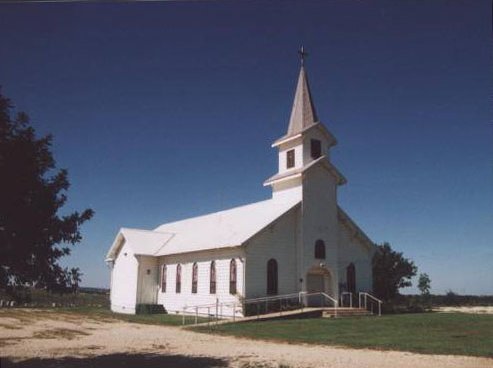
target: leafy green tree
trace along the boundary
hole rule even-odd
[[[377,297],[387,302],[395,298],[398,294],[400,288],[412,286],[411,278],[416,275],[417,268],[411,260],[405,258],[402,253],[394,251],[388,242],[381,245],[377,245],[378,249],[373,258],[372,264],[373,270],[373,290]]]
[[[70,271],[70,285],[71,289],[74,294],[77,294],[79,287],[79,283],[81,282],[81,278],[83,274],[81,273],[79,268],[77,267],[75,268],[71,268]]]
[[[92,217],[94,212],[90,209],[61,216],[58,211],[66,204],[69,185],[67,170],[57,168],[51,150],[52,136],[37,137],[26,113],[20,112],[15,114],[10,100],[0,93],[0,288],[8,289],[30,285],[55,290],[63,288],[71,278],[69,270],[61,267],[58,262],[61,257],[69,255],[71,250],[69,246],[80,242],[82,238],[80,230],[81,225]]]
[[[422,296],[429,296],[430,294],[431,285],[431,281],[427,273],[422,273],[419,275],[418,284],[418,288],[420,291]]]

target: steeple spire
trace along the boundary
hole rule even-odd
[[[303,47],[298,51],[301,57],[301,66],[297,85],[291,114],[288,129],[287,135],[297,134],[298,133],[305,128],[318,121],[318,118],[313,104],[310,90],[307,77],[305,70],[304,63],[307,54]]]

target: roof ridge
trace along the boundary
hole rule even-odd
[[[160,224],[160,225],[156,227],[156,230],[163,226],[175,224],[186,221],[202,218],[214,215],[218,215],[224,213],[242,208],[246,208],[247,207],[269,202],[283,204],[286,202],[282,202],[272,199],[274,198],[270,198],[265,200],[264,200],[233,207],[227,209],[221,210],[215,212],[211,212],[201,215],[189,217],[178,220],[172,221],[166,223]],[[294,206],[294,201],[293,204]]]
[[[170,232],[166,232],[154,230],[143,229],[135,228],[133,228],[123,227],[119,229],[122,230],[128,230],[142,232],[147,232],[161,234],[167,234],[174,235],[174,233]]]

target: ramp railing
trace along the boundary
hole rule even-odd
[[[374,313],[375,315],[374,306],[377,305],[378,311],[378,316],[381,316],[381,307],[383,303],[384,302],[374,296],[366,292],[359,292],[358,296],[359,308],[363,308],[370,311],[373,315]],[[370,308],[368,308],[368,301],[370,301],[370,305],[369,303]]]
[[[217,322],[222,319],[233,319],[234,322],[237,317],[249,317],[256,316],[259,320],[261,315],[279,313],[279,316],[288,311],[299,310],[303,311],[304,307],[314,307],[318,308],[333,307],[337,317],[338,300],[323,292],[299,292],[297,293],[247,299],[241,301],[221,303],[217,298],[216,303],[191,306],[184,306],[182,309],[182,325],[187,324],[187,319],[190,320],[195,324],[202,322],[205,317],[208,324]]]

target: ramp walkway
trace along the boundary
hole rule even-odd
[[[191,324],[198,325],[199,317],[206,317],[209,321],[200,323],[200,325],[216,325],[230,323],[236,323],[285,319],[322,318],[358,317],[375,315],[374,310],[378,310],[378,315],[381,316],[381,301],[373,296],[365,292],[360,292],[358,296],[358,307],[353,307],[352,293],[341,293],[340,302],[324,292],[311,293],[302,292],[294,294],[290,294],[244,300],[243,303],[219,303],[218,301],[214,304],[195,306],[188,306],[182,309],[183,325],[187,325],[186,321],[192,319]],[[343,307],[346,302],[349,307]],[[230,312],[223,314],[225,310]]]

